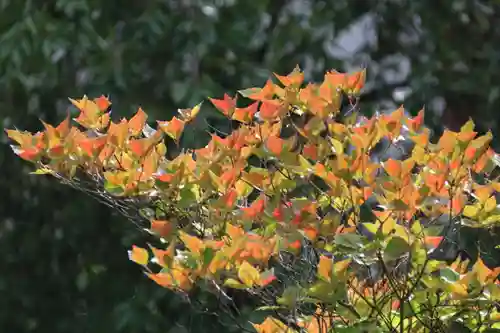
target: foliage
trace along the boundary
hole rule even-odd
[[[494,175],[499,164],[498,157],[489,146],[493,135],[477,136],[471,120],[458,132],[446,131],[436,144],[430,141],[430,131],[423,126],[423,110],[414,118],[407,118],[402,107],[390,114],[376,115],[370,119],[358,116],[359,95],[365,80],[365,71],[348,74],[328,72],[320,84],[303,85],[304,73],[297,68],[287,76],[276,75],[280,85],[268,80],[264,87],[243,90],[238,93],[251,102],[240,105],[238,97],[211,98],[211,103],[230,121],[231,133],[214,132],[206,148],[186,150],[168,157],[166,141],[179,142],[182,134],[200,111],[201,105],[182,110],[169,121],[158,121],[156,130],[147,125],[147,114],[141,108],[130,120],[110,121],[110,100],[103,96],[92,100],[86,97],[71,101],[80,111],[76,126],[71,125],[69,116],[56,127],[43,122],[45,130],[36,134],[7,129],[8,136],[18,144],[12,148],[20,157],[37,165],[36,174],[50,174],[63,182],[93,193],[98,198],[114,206],[139,226],[148,220],[147,230],[158,237],[164,245],[133,246],[129,258],[143,267],[145,274],[159,285],[188,295],[197,288],[216,294],[228,304],[232,302],[231,290],[243,290],[258,299],[262,310],[271,314],[262,324],[253,324],[258,332],[296,331],[323,332],[351,329],[361,332],[370,329],[382,331],[448,331],[457,325],[480,331],[500,327],[497,305],[500,289],[497,278],[500,268],[489,269],[480,258],[471,265],[459,257],[451,264],[436,258],[434,254],[443,241],[444,229],[461,227],[491,228],[500,222],[495,193],[500,190],[500,183]],[[375,158],[375,152],[384,140],[395,146],[406,134],[414,144],[411,153],[400,160]],[[347,110],[341,106],[347,101]]]

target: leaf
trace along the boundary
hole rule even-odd
[[[409,252],[410,251],[410,247],[407,241],[402,238],[397,236],[393,236],[389,241],[386,246],[384,252],[383,257],[384,255],[384,261],[392,261],[398,259],[403,255]]]
[[[144,112],[142,108],[139,108],[135,115],[128,121],[128,127],[130,131],[132,136],[137,136],[141,134],[146,123],[147,117],[148,117],[146,113]]]
[[[277,319],[276,319],[272,317],[267,317],[263,323],[259,324],[252,324],[255,329],[258,333],[291,333],[292,331],[288,329],[288,327],[283,323]]]
[[[320,259],[318,266],[318,277],[328,282],[331,282],[333,263],[332,259],[321,254]]]
[[[54,171],[50,169],[46,168],[40,168],[33,172],[30,172],[30,174],[38,175],[53,174],[54,174]]]
[[[276,77],[283,85],[285,87],[295,87],[295,88],[299,87],[302,83],[304,79],[304,74],[297,65],[296,67],[291,73],[286,76],[282,76],[275,73],[273,73]]]
[[[238,93],[242,95],[244,97],[248,98],[251,96],[259,94],[261,92],[262,88],[259,88],[255,87],[253,88],[249,88],[241,90],[238,90]]]
[[[138,247],[134,245],[133,245],[132,249],[129,253],[129,259],[140,265],[144,266],[148,264],[149,259],[149,255],[147,250],[143,248]]]
[[[426,245],[431,247],[432,248],[437,248],[441,243],[443,239],[443,236],[425,236],[424,241]]]
[[[178,109],[178,112],[182,121],[188,123],[194,120],[201,109],[202,103],[204,102],[200,102],[199,104],[190,109]]]
[[[229,278],[224,281],[224,286],[226,286],[235,289],[246,289],[247,287],[246,285],[232,278]]]
[[[283,151],[286,146],[286,140],[280,138],[275,136],[271,136],[267,139],[266,146],[269,151],[275,155],[279,156]]]
[[[253,92],[249,89],[248,89],[240,91],[244,97],[246,97],[253,100],[260,101],[268,100],[272,99],[275,94],[277,89],[271,80],[267,80],[266,83],[263,88],[250,88],[255,90]]]
[[[179,236],[181,240],[192,253],[197,255],[201,255],[201,252],[204,248],[205,247],[202,240],[201,240],[197,237],[189,235],[186,233],[182,231],[180,231]]]
[[[172,223],[168,221],[164,220],[152,220],[151,223],[151,228],[150,226],[151,231],[155,233],[161,237],[166,237],[170,235],[174,227]]]
[[[354,249],[358,249],[362,247],[364,242],[362,236],[352,233],[342,233],[344,234],[339,234],[335,235],[335,244],[346,247]]]
[[[337,277],[343,274],[344,274],[350,265],[352,261],[351,259],[346,259],[335,263],[333,269],[333,270]]]
[[[177,118],[178,117],[173,117],[171,121],[157,121],[158,124],[161,130],[163,131],[176,142],[178,143],[182,134],[184,129],[185,123],[184,121]]]
[[[274,268],[272,268],[260,274],[259,286],[264,287],[271,283],[277,279],[276,275],[274,273]]]
[[[258,109],[259,102],[255,102],[244,108],[236,108],[233,114],[232,115],[232,119],[246,124],[251,122],[252,121],[254,116]]]
[[[228,94],[224,94],[224,96],[222,100],[210,98],[209,99],[216,108],[218,110],[228,117],[231,118],[234,111],[236,107],[236,98],[231,98]]]
[[[399,179],[401,177],[402,167],[401,162],[393,159],[388,159],[384,164],[384,168],[388,174],[390,176],[395,179]]]
[[[463,213],[464,216],[470,218],[474,218],[478,215],[480,210],[479,209],[477,206],[466,205],[464,208]]]
[[[240,266],[238,270],[238,277],[243,283],[246,287],[253,287],[254,285],[259,283],[260,279],[260,274],[258,270],[253,266],[251,265],[246,261],[244,261]]]
[[[273,121],[277,118],[281,116],[282,105],[281,105],[279,101],[273,100],[266,100],[262,102],[262,103],[259,110],[259,117],[265,121]]]

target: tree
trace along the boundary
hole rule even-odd
[[[257,332],[297,331],[322,332],[341,330],[396,332],[454,332],[458,329],[482,331],[499,328],[500,267],[489,269],[479,257],[474,263],[457,255],[450,260],[441,254],[450,231],[465,226],[490,229],[499,222],[496,194],[500,189],[497,177],[500,160],[490,146],[492,134],[478,135],[471,120],[457,132],[446,130],[436,143],[431,143],[429,129],[423,125],[423,110],[414,118],[406,117],[402,107],[390,114],[376,115],[369,119],[359,116],[359,95],[365,81],[365,71],[348,74],[328,72],[321,83],[303,85],[304,73],[297,68],[287,76],[276,75],[280,85],[268,80],[263,88],[251,88],[239,91],[246,103],[225,93],[223,99],[210,99],[215,108],[229,121],[230,133],[214,132],[207,146],[167,155],[167,141],[179,143],[183,133],[201,111],[201,104],[182,110],[169,121],[157,121],[157,130],[148,125],[146,112],[140,108],[132,118],[114,122],[110,120],[110,100],[105,97],[70,100],[80,112],[75,120],[80,126],[71,126],[69,117],[55,127],[44,122],[45,131],[33,133],[7,129],[8,136],[18,144],[13,149],[20,157],[37,165],[37,174],[48,174],[111,205],[139,227],[143,227],[160,240],[147,248],[135,246],[130,250],[130,259],[143,267],[145,274],[159,285],[189,297],[200,291],[218,296],[227,313],[238,312],[241,305],[234,301],[242,290],[267,317],[261,324],[251,324]],[[411,140],[412,150],[398,159],[384,157],[384,151],[393,147],[400,148],[404,139]]]
[[[151,117],[168,118],[178,107],[195,104],[205,96],[220,96],[223,92],[263,84],[270,71],[285,72],[300,62],[308,79],[320,80],[325,70],[333,67],[345,70],[367,65],[369,82],[363,99],[363,112],[390,111],[404,101],[409,111],[416,111],[425,103],[427,124],[439,134],[443,124],[456,131],[472,115],[481,133],[490,128],[496,133],[498,51],[499,35],[497,29],[499,7],[495,1],[450,1],[438,5],[432,1],[260,1],[153,1],[124,3],[116,1],[75,0],[48,2],[5,0],[0,6],[0,72],[0,104],[3,126],[37,130],[40,118],[52,124],[66,113],[66,96],[110,94],[114,103],[114,115],[131,115],[140,101]],[[9,254],[2,259],[4,273],[0,279],[3,295],[0,305],[0,325],[14,331],[37,331],[65,332],[71,329],[84,331],[87,323],[97,331],[135,332],[140,328],[147,332],[164,330],[185,313],[174,300],[143,283],[139,274],[127,265],[117,247],[146,241],[130,227],[126,233],[118,216],[81,197],[73,201],[76,192],[18,172],[25,167],[20,161],[11,161],[9,149],[4,144],[0,150],[2,165],[1,191],[10,195],[0,208],[3,219],[1,251]],[[499,250],[489,247],[496,236],[489,231],[471,229],[461,233],[460,248],[468,244],[468,252],[473,258],[478,251],[488,265],[498,265]],[[206,109],[182,140],[181,144],[192,148],[211,126],[220,127],[225,120]],[[403,100],[393,94],[395,90],[412,90]],[[64,203],[64,209],[54,213],[52,206]],[[62,269],[76,280],[70,281],[61,274]],[[152,300],[146,308],[140,299]],[[111,289],[107,283],[110,278],[116,281]],[[202,321],[182,318],[183,323]],[[53,313],[61,314],[56,324]],[[10,251],[21,244],[22,251]],[[8,316],[13,311],[20,314],[16,317]],[[345,47],[352,52],[337,52]],[[95,243],[98,234],[104,241]],[[65,259],[78,256],[77,262]],[[31,268],[21,274],[25,267],[22,262]]]

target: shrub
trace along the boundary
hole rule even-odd
[[[216,294],[227,305],[234,306],[235,290],[246,293],[268,317],[261,324],[252,324],[257,332],[368,332],[452,332],[469,329],[478,332],[500,328],[498,268],[489,268],[479,259],[472,263],[458,255],[450,261],[443,260],[436,249],[443,247],[447,233],[464,225],[477,228],[490,228],[500,223],[500,211],[496,199],[500,184],[494,175],[499,165],[498,157],[490,147],[491,132],[479,137],[471,120],[458,132],[446,131],[436,143],[430,142],[430,131],[423,124],[423,109],[414,119],[406,116],[402,107],[390,114],[375,115],[371,120],[358,115],[359,95],[364,83],[365,71],[349,74],[328,71],[322,83],[303,85],[304,74],[298,68],[286,76],[276,75],[279,85],[268,80],[264,87],[239,91],[240,99],[226,95],[221,99],[210,99],[215,108],[227,117],[232,131],[226,134],[215,130],[208,145],[200,149],[186,149],[166,155],[166,139],[178,144],[184,130],[200,111],[202,104],[183,110],[169,121],[158,121],[156,130],[148,125],[146,113],[140,108],[130,120],[110,121],[110,101],[105,97],[71,100],[81,113],[75,120],[80,126],[71,126],[69,115],[57,128],[43,122],[45,130],[36,134],[7,129],[8,136],[18,144],[12,148],[20,157],[37,165],[36,174],[50,174],[63,182],[92,195],[120,212],[158,238],[162,245],[134,246],[130,252],[130,259],[142,266],[147,276],[161,286],[188,295],[197,288]],[[411,149],[399,159],[385,157],[380,151],[399,146],[402,140],[411,141]]]

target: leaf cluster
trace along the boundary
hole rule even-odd
[[[458,133],[447,130],[437,142],[431,142],[429,129],[423,126],[423,110],[414,118],[407,117],[402,106],[390,114],[376,115],[369,119],[358,116],[359,96],[365,81],[365,70],[350,74],[328,71],[320,84],[304,84],[304,73],[297,68],[286,76],[275,74],[278,84],[269,79],[263,87],[241,90],[237,96],[224,95],[222,99],[210,98],[211,103],[228,121],[231,133],[213,132],[207,147],[167,154],[167,140],[178,144],[183,133],[201,110],[201,103],[190,109],[182,109],[170,121],[157,121],[156,130],[148,125],[146,113],[140,108],[132,118],[114,122],[110,120],[111,102],[105,97],[70,100],[80,113],[72,126],[69,116],[56,127],[43,122],[45,130],[37,133],[7,130],[16,155],[37,165],[37,174],[49,174],[76,187],[89,183],[93,195],[137,213],[130,219],[147,221],[146,230],[157,236],[163,246],[132,247],[130,259],[142,266],[147,276],[161,286],[187,294],[198,286],[232,302],[229,290],[242,290],[256,297],[270,316],[262,323],[253,325],[258,332],[331,332],[376,330],[386,332],[445,332],[458,325],[481,332],[490,328],[500,328],[498,268],[489,268],[479,259],[473,264],[458,258],[451,264],[437,259],[433,254],[443,243],[448,229],[461,227],[490,228],[500,224],[500,211],[496,197],[500,183],[494,175],[499,165],[498,155],[490,148],[491,132],[479,137],[471,120]],[[414,143],[411,152],[400,159],[378,159],[375,154],[385,140],[393,147],[406,137]]]

